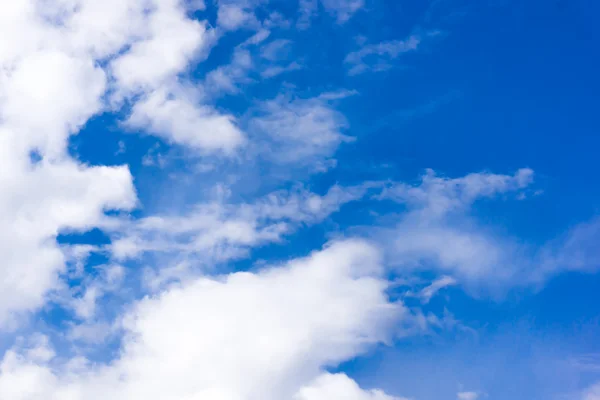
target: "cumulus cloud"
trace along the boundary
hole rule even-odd
[[[409,400],[401,397],[390,396],[379,390],[369,390],[371,391],[362,390],[354,381],[343,374],[323,374],[310,386],[303,388],[294,398],[294,400],[326,400],[334,398],[341,398],[351,400]]]
[[[12,313],[41,307],[44,303],[44,297],[47,291],[58,286],[58,275],[65,269],[65,256],[56,242],[56,235],[62,231],[85,231],[102,224],[105,209],[130,209],[137,203],[129,171],[123,167],[84,167],[68,161],[50,163],[42,162],[34,166],[22,165],[27,155],[22,155],[12,162],[6,158],[2,160],[4,176],[0,179],[3,228],[0,233],[2,240],[0,251],[4,260],[0,269],[0,328],[4,325]]]
[[[180,91],[176,94],[160,89],[145,96],[134,105],[131,114],[125,123],[127,127],[143,130],[163,138],[167,141],[201,152],[222,150],[230,154],[244,143],[245,139],[244,135],[236,125],[234,117],[230,115],[220,114],[211,107],[203,105],[199,100]]]
[[[449,180],[428,171],[419,184],[369,182],[347,187],[334,185],[324,193],[291,184],[255,199],[204,199],[183,210],[162,210],[153,214],[127,214],[140,204],[129,167],[80,163],[68,144],[92,118],[109,112],[131,131],[141,131],[202,158],[201,167],[221,172],[215,160],[224,155],[281,170],[323,171],[333,165],[338,146],[354,139],[347,134],[348,124],[334,103],[357,92],[348,90],[301,97],[290,94],[252,100],[253,107],[240,118],[215,106],[224,94],[240,94],[243,85],[302,68],[303,60],[292,60],[289,41],[271,34],[291,25],[281,14],[263,10],[264,0],[216,0],[216,26],[191,16],[207,7],[204,1],[156,0],[16,0],[0,5],[0,256],[0,331],[18,327],[15,321],[34,310],[56,307],[69,316],[60,322],[59,344],[39,333],[24,333],[0,361],[0,398],[14,400],[101,400],[293,399],[402,400],[377,389],[362,388],[347,374],[330,372],[375,346],[389,343],[405,324],[415,331],[458,324],[447,311],[442,318],[412,310],[388,296],[390,267],[409,272],[434,271],[432,282],[416,294],[425,304],[446,286],[487,282],[510,285],[540,282],[563,270],[595,271],[600,260],[595,240],[600,228],[599,221],[582,224],[544,247],[532,249],[484,228],[469,214],[476,201],[500,197],[526,197],[534,172],[524,168],[511,175],[477,173]],[[347,203],[364,198],[377,189],[377,200],[390,201],[403,208],[395,226],[385,231],[384,250],[365,240],[349,239],[333,242],[304,258],[254,265],[246,272],[224,273],[253,248],[280,241],[303,226],[321,223]],[[367,45],[345,57],[350,74],[386,68],[388,62],[420,46],[419,36]],[[300,26],[307,25],[320,6],[341,25],[364,7],[364,0],[301,0]],[[251,34],[233,49],[231,61],[197,78],[197,66],[222,37]],[[100,227],[110,244],[58,244],[60,235],[86,232]],[[107,335],[114,335],[116,356],[106,350],[106,361],[85,357],[77,342],[98,346]],[[106,299],[126,294],[127,283],[133,283],[130,297],[116,305]],[[458,400],[475,400],[476,392],[461,392]],[[597,398],[594,386],[584,400]],[[143,165],[153,161],[155,146]],[[165,166],[159,154],[156,163]]]
[[[152,11],[145,18],[145,27],[141,33],[141,38],[131,43],[128,51],[111,61],[111,69],[116,81],[118,89],[124,91],[138,91],[151,90],[159,87],[163,82],[186,69],[192,59],[208,48],[212,43],[210,34],[202,23],[186,17],[185,10],[177,0],[154,2]]]
[[[394,399],[382,392],[361,390],[348,376],[327,374],[324,369],[360,354],[371,346],[388,340],[390,329],[406,312],[401,304],[390,302],[385,294],[387,284],[378,251],[368,243],[350,240],[332,244],[323,250],[276,268],[267,268],[255,273],[236,273],[216,278],[199,278],[171,288],[157,296],[139,301],[123,318],[124,337],[119,357],[108,365],[92,365],[84,359],[74,359],[51,368],[55,354],[45,339],[17,346],[6,354],[0,367],[0,397],[18,400],[46,399],[166,399],[319,399],[323,398]]]
[[[69,139],[92,117],[107,110],[117,110],[124,100],[133,104],[129,125],[159,136],[170,142],[207,151],[230,151],[244,142],[243,135],[230,115],[222,115],[196,98],[183,95],[183,84],[177,83],[177,76],[189,68],[191,62],[202,57],[214,43],[215,35],[204,23],[188,18],[188,8],[176,0],[112,0],[100,2],[85,0],[60,0],[44,1],[22,0],[3,4],[0,16],[0,37],[11,40],[0,40],[0,121],[2,161],[0,187],[4,224],[2,254],[6,254],[1,285],[0,324],[4,324],[10,313],[42,306],[45,293],[58,285],[58,274],[64,270],[65,255],[56,243],[56,236],[63,231],[85,231],[102,222],[105,210],[114,209],[131,209],[137,203],[131,177],[127,167],[92,167],[81,164],[72,159],[68,150]]]

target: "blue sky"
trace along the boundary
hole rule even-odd
[[[109,0],[20,0],[0,6],[0,216],[3,220],[0,275],[0,399],[266,400],[363,400],[600,399],[600,250],[599,121],[595,112],[599,101],[600,4],[589,0],[386,1],[382,0]]]

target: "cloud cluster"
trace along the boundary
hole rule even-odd
[[[530,246],[485,227],[471,213],[479,201],[502,198],[527,199],[535,174],[527,167],[509,175],[480,172],[457,178],[443,178],[429,169],[417,184],[381,181],[345,186],[334,184],[325,193],[287,181],[281,189],[250,199],[224,195],[162,212],[128,214],[140,204],[129,166],[87,165],[75,155],[70,142],[92,118],[109,112],[126,131],[151,135],[164,144],[184,151],[219,173],[218,159],[237,163],[241,170],[258,163],[265,171],[315,173],[331,169],[338,146],[354,141],[347,118],[337,109],[336,102],[357,93],[351,90],[294,92],[290,84],[284,92],[252,100],[247,111],[225,112],[216,106],[243,92],[243,86],[304,68],[302,59],[290,56],[295,42],[271,34],[292,24],[278,12],[265,13],[266,0],[218,0],[213,2],[173,0],[16,0],[0,5],[0,318],[0,332],[19,327],[19,319],[46,306],[60,308],[67,317],[58,336],[67,342],[56,346],[50,336],[25,332],[0,359],[0,399],[21,400],[272,400],[407,400],[376,389],[362,388],[350,377],[333,369],[378,345],[390,343],[405,323],[418,325],[412,332],[458,324],[447,310],[442,318],[406,308],[402,301],[390,299],[390,274],[408,275],[409,280],[427,270],[434,278],[410,285],[402,298],[417,297],[423,307],[442,290],[453,285],[489,289],[539,284],[560,271],[595,271],[600,265],[599,220],[580,225],[544,246]],[[348,202],[388,203],[391,216],[366,228],[369,239],[336,240],[305,257],[234,272],[227,265],[265,244],[278,242],[305,226],[321,223]],[[386,68],[390,61],[419,47],[421,39],[417,36],[365,45],[339,62],[353,75]],[[366,5],[364,0],[300,0],[298,27],[306,28],[321,8],[341,26]],[[233,49],[228,63],[198,72],[194,69],[227,34],[235,39],[247,34]],[[92,360],[74,342],[85,341],[100,348],[106,331],[118,334],[117,355],[103,363]],[[109,244],[57,244],[61,234],[87,232],[95,228],[103,230]],[[122,295],[130,278],[140,287],[123,305],[99,304],[108,297]],[[214,26],[196,17],[212,6]],[[477,400],[479,392],[458,392],[459,400]],[[92,254],[106,257],[98,265],[85,262]],[[584,400],[596,400],[596,385],[584,394]],[[110,318],[100,315],[103,308],[114,307]]]
[[[220,277],[195,279],[138,302],[123,318],[124,335],[121,354],[109,365],[94,365],[77,358],[61,364],[45,339],[27,343],[8,352],[0,366],[0,397],[20,400],[51,399],[55,400],[112,399],[281,399],[318,400],[327,398],[374,399],[394,399],[378,391],[364,391],[345,375],[330,375],[324,370],[363,352],[371,346],[389,340],[390,330],[405,314],[403,305],[389,302],[385,293],[388,283],[383,277],[384,271],[378,250],[366,242],[350,240],[332,244],[306,258],[292,261],[285,265],[267,268],[255,273],[236,273]]]
[[[595,220],[580,224],[562,236],[539,246],[530,245],[518,239],[494,231],[492,227],[483,225],[472,215],[473,208],[478,201],[503,197],[521,201],[533,192],[527,188],[533,183],[534,174],[532,169],[519,169],[514,175],[486,173],[472,173],[460,178],[442,178],[429,169],[419,184],[393,183],[383,190],[377,197],[383,200],[391,200],[405,207],[393,229],[384,229],[380,234],[383,241],[387,241],[391,263],[402,271],[433,270],[449,275],[446,281],[436,281],[443,286],[453,283],[456,278],[468,286],[485,290],[502,291],[513,287],[539,286],[552,276],[562,271],[594,272],[600,266],[598,249],[591,244],[597,236],[600,223]],[[423,292],[424,300],[429,296]]]
[[[213,270],[216,265],[246,256],[250,249],[267,243],[280,241],[285,235],[289,235],[302,226],[315,224],[320,222],[349,202],[361,199],[372,187],[377,187],[378,183],[366,183],[355,187],[332,186],[324,195],[319,195],[301,188],[291,191],[282,190],[271,193],[251,203],[232,204],[227,202],[227,198],[221,198],[210,202],[196,204],[192,210],[182,215],[156,215],[134,220],[127,219],[107,228],[113,238],[109,251],[113,258],[119,261],[137,258],[144,254],[156,255],[160,254],[169,255],[173,265],[161,265],[156,275],[152,274],[152,286],[156,286],[165,280],[180,279],[195,270]]]

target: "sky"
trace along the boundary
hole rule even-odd
[[[600,77],[600,3],[590,0],[103,0],[16,0],[0,4],[0,309],[0,400],[600,400],[600,164],[597,155],[600,144]]]

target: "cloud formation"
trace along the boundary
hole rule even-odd
[[[75,359],[52,369],[54,352],[45,340],[26,344],[7,353],[0,367],[0,397],[21,400],[44,398],[60,400],[99,399],[192,399],[208,397],[212,399],[316,399],[350,396],[357,399],[393,399],[379,391],[364,391],[345,375],[330,375],[323,369],[348,359],[389,338],[391,328],[405,313],[402,304],[389,302],[385,293],[387,285],[377,249],[365,242],[351,240],[334,243],[306,258],[292,261],[283,266],[267,268],[255,273],[237,273],[215,278],[202,277],[171,288],[157,296],[141,300],[121,319],[125,333],[120,356],[109,365],[98,366]]]
[[[507,233],[476,216],[481,202],[526,201],[536,194],[533,169],[521,168],[512,174],[477,172],[450,178],[428,169],[418,182],[400,181],[389,166],[378,165],[380,153],[368,142],[383,129],[360,130],[360,124],[370,125],[380,109],[395,109],[389,93],[347,108],[349,97],[372,90],[362,73],[385,70],[403,55],[417,51],[431,33],[378,42],[348,29],[380,24],[358,19],[373,16],[373,4],[360,0],[300,0],[296,3],[261,0],[16,0],[0,5],[0,331],[0,399],[17,400],[326,400],[408,400],[395,391],[368,386],[345,363],[411,336],[472,329],[456,319],[444,300],[462,289],[465,295],[505,293],[513,288],[540,288],[551,277],[563,272],[596,272],[600,265],[600,219],[578,224],[552,240],[537,245]],[[453,385],[446,395],[461,400],[479,400],[486,392],[460,391]],[[387,137],[371,141],[393,153],[400,140]],[[585,400],[599,399],[596,385],[575,392]],[[434,113],[434,103],[418,115]],[[400,113],[404,121],[416,113]]]

